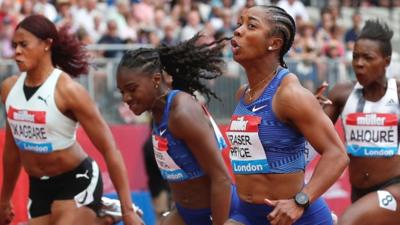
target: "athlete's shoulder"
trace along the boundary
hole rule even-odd
[[[1,85],[1,95],[2,101],[4,104],[10,91],[17,81],[19,76],[15,75],[12,75],[4,80]]]
[[[334,85],[332,89],[329,92],[328,98],[334,101],[346,101],[348,97],[349,97],[357,82],[355,81],[343,81],[345,82],[340,82]]]

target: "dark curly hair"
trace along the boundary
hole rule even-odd
[[[280,54],[279,58],[281,66],[287,68],[287,66],[284,60],[284,55],[288,52],[291,47],[293,43],[296,31],[296,27],[294,19],[283,9],[277,6],[270,5],[266,6],[267,5],[255,6],[253,7],[261,7],[266,10],[266,13],[271,16],[267,18],[273,27],[272,31],[271,31],[270,35],[278,35],[282,36],[284,43],[281,50],[280,49]]]
[[[378,20],[367,20],[358,37],[357,40],[363,39],[367,39],[379,42],[380,44],[380,49],[383,55],[386,56],[391,56],[392,54],[392,49],[391,40],[393,36],[393,32],[386,23],[383,22]]]
[[[223,67],[225,64],[221,52],[224,45],[223,41],[229,38],[224,38],[208,44],[198,44],[199,39],[204,36],[198,33],[193,38],[174,46],[168,46],[164,45],[156,48],[141,48],[126,52],[119,63],[117,73],[119,72],[121,68],[138,69],[143,72],[148,74],[161,73],[164,71],[173,77],[172,88],[181,90],[194,95],[195,90],[205,94],[209,100],[211,96],[218,99],[214,92],[209,89],[206,85],[201,82],[201,79],[210,80],[218,77],[223,74]]]

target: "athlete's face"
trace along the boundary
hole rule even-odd
[[[268,53],[267,49],[271,41],[268,37],[271,29],[266,17],[269,16],[262,7],[253,7],[248,9],[243,10],[237,22],[237,27],[234,31],[234,35],[231,42],[232,48],[233,56],[236,61],[240,63],[240,62],[259,58]]]
[[[119,71],[117,75],[117,87],[120,91],[124,102],[127,103],[130,109],[134,114],[139,115],[148,110],[151,110],[154,106],[157,94],[157,82],[152,75],[142,73],[140,71],[122,67]]]
[[[352,65],[356,76],[359,83],[364,86],[367,86],[385,77],[386,68],[390,63],[390,57],[383,55],[379,42],[374,40],[366,39],[359,39],[355,44],[353,54],[353,58]]]
[[[38,38],[34,35],[28,31],[22,28],[18,28],[15,32],[12,41],[12,45],[15,50],[14,60],[15,60],[21,72],[22,71],[27,71],[40,65],[41,60],[45,59],[44,55],[49,53],[50,46],[47,42]]]

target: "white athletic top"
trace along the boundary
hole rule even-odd
[[[398,127],[400,111],[396,80],[394,79],[388,79],[388,86],[385,95],[378,101],[374,102],[365,100],[362,93],[363,87],[358,83],[356,84],[349,97],[345,105],[341,116],[345,132],[347,152],[353,156],[364,157],[390,157],[399,154]]]
[[[21,151],[31,151],[37,153],[49,153],[67,148],[76,142],[76,135],[77,123],[60,112],[56,105],[54,96],[56,84],[62,72],[60,69],[54,69],[50,76],[46,80],[32,96],[28,101],[26,98],[23,89],[24,82],[26,77],[26,72],[22,73],[9,93],[5,103],[7,115],[7,119],[16,144]]]

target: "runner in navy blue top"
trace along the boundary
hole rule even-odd
[[[222,75],[222,69],[223,61],[221,57],[222,41],[210,44],[197,44],[202,36],[196,35],[191,39],[176,46],[152,48],[142,48],[132,51],[128,51],[123,57],[119,65],[117,73],[117,85],[122,94],[124,100],[135,114],[139,115],[145,111],[151,111],[154,121],[152,130],[154,151],[157,163],[163,178],[168,181],[176,207],[165,219],[162,224],[177,225],[181,224],[198,225],[222,225],[234,208],[236,197],[231,195],[236,193],[223,160],[220,149],[225,148],[225,142],[217,126],[205,108],[195,99],[194,94],[196,90],[201,92],[207,96],[216,96],[207,87],[198,80],[201,78],[212,79]],[[162,75],[166,73],[172,76],[172,91]]]
[[[283,57],[292,45],[296,29],[293,18],[281,8],[273,6],[254,6],[242,11],[231,42],[234,59],[244,67],[249,83],[238,91],[238,97],[240,101],[233,114],[227,135],[231,145],[230,155],[240,201],[238,211],[224,224],[267,225],[303,225],[307,224],[320,225],[332,225],[332,218],[329,209],[320,196],[336,181],[346,167],[348,160],[344,147],[332,123],[322,110],[318,102],[311,93],[302,87],[297,77],[287,70]],[[309,182],[304,184],[304,173],[306,162],[304,152],[307,139],[321,157]]]

